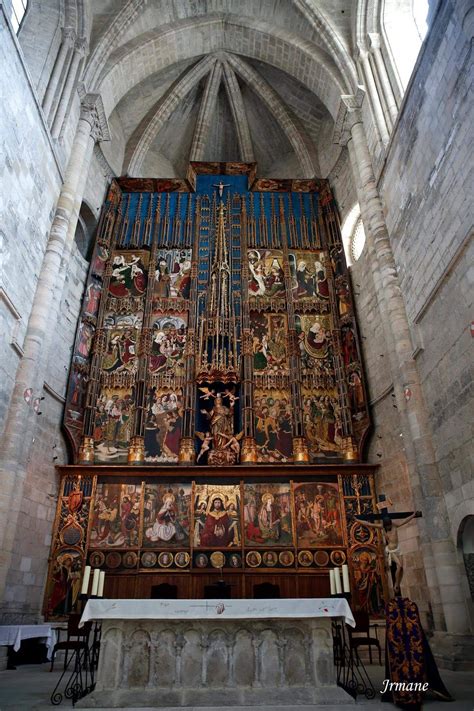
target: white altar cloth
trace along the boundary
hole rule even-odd
[[[16,653],[20,648],[23,639],[39,638],[43,640],[47,648],[47,658],[51,659],[52,652],[56,641],[56,630],[49,624],[44,624],[40,625],[0,625],[0,646],[12,646]]]
[[[86,605],[79,626],[90,620],[118,619],[123,620],[141,620],[145,619],[164,620],[201,620],[205,619],[226,620],[313,618],[343,618],[350,626],[355,627],[354,617],[346,598],[304,598],[300,599],[269,599],[181,600],[122,599],[118,600],[99,599],[89,600]]]

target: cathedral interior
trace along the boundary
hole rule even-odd
[[[77,604],[85,565],[105,572],[105,598],[323,598],[332,594],[331,573],[346,566],[353,608],[381,620],[392,593],[382,532],[365,522],[419,512],[400,532],[395,552],[403,561],[402,594],[416,603],[439,665],[452,669],[474,667],[474,483],[472,467],[473,357],[472,286],[474,187],[472,62],[474,7],[470,0],[38,0],[0,1],[0,203],[2,359],[1,378],[0,614],[3,625],[64,620]]]

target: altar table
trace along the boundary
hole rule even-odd
[[[39,625],[0,625],[0,646],[12,646],[16,653],[20,648],[22,640],[26,639],[37,638],[43,640],[47,648],[47,657],[49,661],[56,641],[56,632],[50,624],[43,624]]]
[[[352,611],[344,598],[320,599],[234,600],[89,600],[83,613],[81,624],[89,620],[102,620],[102,643],[95,691],[80,702],[78,706],[114,708],[204,706],[245,708],[249,706],[286,707],[312,710],[323,704],[352,704],[352,698],[336,685],[331,628],[332,618],[341,618],[355,627]]]

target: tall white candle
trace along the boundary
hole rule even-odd
[[[105,573],[104,571],[100,571],[99,583],[98,588],[98,597],[103,597],[104,584],[105,578]]]
[[[333,569],[330,569],[329,573],[330,579],[330,591],[331,595],[335,595],[336,593],[335,573]]]
[[[93,596],[97,596],[99,583],[100,571],[97,567],[94,570],[92,586],[91,595]]]
[[[338,567],[334,568],[335,581],[336,589],[336,594],[340,594],[342,593],[342,589],[340,571]]]
[[[342,565],[342,569],[343,589],[345,593],[349,593],[350,591],[350,582],[349,577],[348,566],[349,565],[345,564]]]
[[[84,571],[82,582],[81,593],[81,595],[87,595],[88,590],[91,571],[91,567],[90,565],[86,565]]]

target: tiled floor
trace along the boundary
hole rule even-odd
[[[39,711],[52,710],[50,699],[51,693],[60,676],[60,669],[49,674],[49,664],[20,666],[16,670],[0,672],[0,711],[27,711],[32,710]],[[445,711],[474,711],[474,673],[446,671],[442,670],[441,675],[443,680],[448,689],[455,699],[453,703],[447,704],[428,697],[424,706],[429,709],[445,709]],[[358,711],[374,711],[378,708],[388,711],[394,707],[388,704],[382,705],[379,694],[375,699],[369,702],[361,698],[356,704]],[[380,691],[384,675],[384,667],[370,666],[368,671],[376,690]],[[258,711],[298,711],[286,706],[275,709],[268,707],[258,707]],[[320,706],[325,711],[341,711],[342,707]],[[71,708],[71,702],[65,700],[59,708]],[[82,702],[84,710],[87,702],[87,697]],[[233,709],[221,705],[212,709],[220,708]],[[160,711],[175,711],[168,708]],[[186,711],[194,711],[189,706]],[[252,707],[247,707],[247,711],[252,711]],[[345,708],[351,708],[351,704]]]

